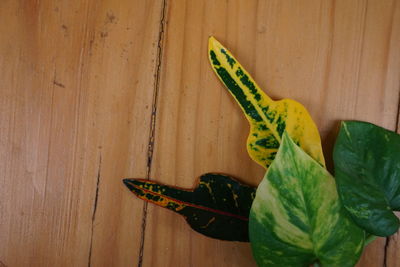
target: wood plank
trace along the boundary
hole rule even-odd
[[[158,103],[155,148],[151,177],[159,182],[191,188],[196,177],[206,172],[215,171],[232,174],[253,185],[258,184],[263,175],[263,170],[249,159],[245,148],[248,126],[239,108],[212,72],[207,59],[207,37],[213,34],[232,51],[269,95],[276,99],[288,97],[298,100],[308,108],[320,128],[329,169],[332,170],[331,152],[338,126],[338,121],[344,119],[366,120],[394,130],[397,116],[399,88],[399,51],[397,43],[399,36],[397,17],[395,1],[278,1],[168,1],[161,73],[161,81]],[[180,216],[149,204],[145,238],[143,266],[256,266],[248,244],[226,242],[209,239],[191,230]],[[382,266],[385,254],[385,240],[381,238],[369,246],[358,266]]]
[[[94,93],[98,98],[97,120],[101,139],[101,148],[102,161],[97,212],[94,222],[92,260],[92,266],[132,266],[137,264],[140,249],[143,202],[137,199],[122,183],[122,178],[131,177],[142,177],[147,175],[147,157],[155,81],[157,66],[159,29],[162,10],[162,1],[125,1],[107,1],[99,5],[94,15],[97,32],[94,42],[93,67],[90,71],[91,82],[89,87],[103,90]],[[104,25],[105,20],[112,18],[109,25]]]
[[[142,202],[136,200],[122,184],[121,179],[127,176],[144,176],[147,172],[147,148],[149,134],[161,9],[161,1],[46,1],[6,1],[0,3],[0,16],[3,22],[0,26],[0,79],[1,83],[0,126],[0,170],[0,266],[131,266],[136,263],[140,245],[140,233],[142,210]]]

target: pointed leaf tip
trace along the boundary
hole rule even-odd
[[[214,36],[210,36],[209,39],[209,46],[211,46],[214,42],[218,42]]]
[[[254,198],[256,188],[242,184],[227,175],[209,173],[201,176],[195,188],[190,190],[159,184],[155,182],[141,179],[124,179],[123,182],[136,196],[144,200],[165,208],[169,209],[184,216],[189,225],[196,231],[210,237],[225,240],[248,242],[248,217],[250,210],[251,204]]]
[[[266,94],[260,88],[252,77],[238,61],[231,52],[213,37],[210,37],[208,55],[210,63],[217,76],[236,100],[240,106],[250,124],[250,132],[247,141],[247,149],[249,154],[252,159],[265,168],[268,168],[274,159],[281,142],[283,131],[287,130],[296,143],[307,153],[320,163],[321,165],[325,166],[320,137],[318,130],[310,115],[303,105],[291,99],[285,99],[278,101],[274,101]]]
[[[128,190],[132,190],[133,189],[133,185],[131,184],[131,180],[133,179],[129,179],[125,178],[127,179],[123,179],[123,182],[125,185],[126,186],[130,189]]]
[[[123,183],[127,186],[129,190],[133,191],[142,190],[144,186],[144,185],[149,184],[149,185],[154,183],[150,181],[142,178],[136,178],[138,179],[132,178],[125,178],[124,180],[123,178]]]

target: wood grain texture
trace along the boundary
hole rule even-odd
[[[240,109],[212,71],[207,58],[208,35],[214,35],[233,52],[268,95],[275,99],[292,98],[306,105],[320,129],[329,169],[332,169],[331,152],[340,119],[365,120],[399,132],[400,54],[400,2],[396,0],[342,0],[248,1],[122,0],[22,1],[2,0],[0,6],[0,105],[0,266],[243,266],[255,266],[249,244],[213,240],[192,231],[183,219],[169,211],[145,204],[137,199],[123,186],[121,179],[127,177],[142,177],[177,186],[191,187],[198,176],[208,171],[229,173],[252,185],[257,185],[265,172],[248,157],[245,145],[248,132],[248,125]],[[369,245],[359,263],[358,267],[400,266],[398,233],[388,239],[380,238]]]
[[[1,1],[0,6],[0,16],[3,22],[0,26],[1,125],[0,196],[0,260],[4,266],[128,266],[137,261],[140,243],[142,203],[132,201],[131,193],[120,183],[124,176],[147,176],[147,155],[159,32],[159,22],[162,2],[129,1],[15,1]]]

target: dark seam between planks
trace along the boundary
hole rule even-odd
[[[399,133],[399,129],[400,131],[399,127],[400,113],[400,88],[399,86],[398,98],[398,102],[397,106],[399,107],[397,107],[396,122],[395,129],[396,133]]]
[[[389,253],[388,249],[390,245],[390,236],[386,237],[384,249],[384,258],[383,267],[388,267],[387,263],[388,253]],[[399,88],[397,110],[396,119],[395,132],[398,133],[399,133],[399,127],[400,109],[400,86]]]
[[[399,128],[400,110],[400,86],[399,88],[397,110],[396,119],[395,132],[398,133],[399,133]],[[384,262],[383,266],[385,267],[389,266],[387,265],[387,261],[388,253],[389,253],[388,249],[390,245],[390,237],[389,235],[386,239],[384,250]]]
[[[397,111],[395,123],[395,132],[398,133],[399,133],[399,128],[400,110],[400,87],[399,85],[398,92]],[[390,236],[389,236],[387,237],[386,237],[384,249],[384,259],[383,266],[385,267],[389,266],[387,264],[387,260],[389,251],[388,251],[390,244]],[[394,13],[395,8],[393,8],[392,17],[392,23],[393,25],[393,19]],[[395,6],[395,1],[394,4]],[[392,27],[392,25],[390,26]],[[388,52],[389,54],[389,51]]]
[[[395,132],[398,133],[399,133],[399,128],[400,110],[400,87],[399,85],[398,92],[397,111],[395,123]],[[383,266],[385,267],[389,266],[387,264],[387,260],[389,251],[388,251],[390,244],[390,242],[391,240],[389,235],[388,237],[386,237],[384,249],[384,261]],[[390,27],[391,27],[392,30],[394,13],[396,9],[395,7],[396,3],[395,1],[393,5],[394,5],[392,13],[392,19],[391,17],[392,22]],[[390,39],[389,42],[390,44]],[[389,55],[389,50],[388,53]]]
[[[86,7],[85,21],[83,29],[84,34],[82,40],[81,44],[84,50],[80,55],[79,80],[78,86],[81,90],[82,84],[82,80],[84,76],[82,74],[84,70],[86,56],[91,56],[90,50],[92,44],[90,35],[90,31],[88,26],[90,13],[92,10],[89,3]],[[96,188],[94,201],[93,206],[92,218],[91,225],[91,233],[89,242],[88,261],[88,267],[92,266],[91,265],[92,253],[93,247],[94,225],[97,209],[98,204],[100,181],[101,175],[102,155],[100,151],[99,160],[96,180]],[[79,114],[80,105],[81,97],[81,91],[79,89],[78,105],[78,109],[77,114]],[[54,79],[53,84],[57,86],[61,86],[55,83],[56,79],[56,75],[54,75]],[[79,115],[78,118],[79,121]]]
[[[161,16],[159,28],[158,42],[157,49],[156,68],[154,76],[154,88],[152,104],[152,108],[150,128],[148,147],[147,158],[147,164],[146,179],[149,181],[152,164],[154,146],[156,123],[157,109],[158,97],[160,82],[160,75],[162,58],[163,48],[163,42],[165,22],[165,16],[167,5],[167,0],[163,0],[162,5]],[[144,246],[146,226],[147,216],[147,211],[148,203],[144,201],[142,212],[142,217],[141,232],[139,253],[137,266],[141,267],[143,263]]]
[[[91,233],[90,244],[88,262],[88,267],[92,266],[91,265],[92,248],[93,242],[94,224],[97,209],[99,192],[99,187],[101,175],[101,169],[102,159],[102,155],[100,154],[98,167],[97,178],[96,191],[95,195],[94,206],[92,216],[91,229]]]
[[[386,237],[384,249],[384,258],[383,267],[387,267],[387,257],[388,249],[390,241],[390,236]]]
[[[388,253],[389,253],[388,249],[390,245],[390,236],[389,236],[387,237],[386,237],[384,249],[384,258],[383,267],[387,267],[388,266],[387,263]],[[399,133],[399,127],[400,109],[400,86],[399,88],[399,95],[398,99],[396,119],[395,132],[398,133]]]

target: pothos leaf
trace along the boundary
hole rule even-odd
[[[265,177],[259,186],[250,212],[249,233],[254,256],[259,266],[306,266],[318,260],[324,266],[353,266],[358,260],[363,248],[364,240],[364,231],[353,223],[351,219],[347,217],[338,197],[333,177],[319,164],[296,145],[286,132],[283,135],[282,143],[275,159],[268,170]]]
[[[369,123],[353,121],[342,122],[340,131],[334,149],[334,160],[336,181],[339,194],[345,207],[353,219],[359,226],[364,228],[368,232],[380,236],[388,236],[396,232],[399,227],[399,220],[392,210],[400,211],[400,135]]]
[[[323,166],[325,165],[318,129],[306,109],[299,103],[290,99],[285,99],[278,101],[274,101],[267,96],[259,87],[249,74],[226,48],[219,43],[214,37],[210,37],[209,42],[209,56],[210,62],[216,74],[229,90],[241,107],[250,124],[250,132],[247,142],[247,149],[251,158],[265,168],[268,168],[275,157],[282,139],[282,134],[286,130],[297,144],[306,152]]]
[[[159,184],[148,180],[138,179],[123,179],[125,184],[135,195],[144,200],[176,212],[184,216],[189,225],[196,231],[210,237],[224,240],[248,242],[248,218],[251,205],[255,195],[256,188],[244,185],[229,176],[218,174],[208,173],[200,177],[199,182],[196,188],[192,190],[188,190]]]

